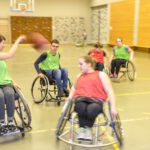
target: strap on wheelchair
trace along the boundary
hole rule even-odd
[[[6,84],[4,85],[0,85],[0,88],[3,88],[7,86],[12,87],[14,86],[11,84]]]
[[[94,98],[84,97],[80,96],[82,97],[78,97],[75,99],[75,103],[81,102],[81,101],[89,103],[96,103],[102,105],[103,105],[103,101],[101,100],[96,99]]]

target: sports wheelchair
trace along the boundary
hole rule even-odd
[[[114,119],[111,114],[110,111],[110,102],[106,102],[106,104],[104,104],[104,108],[103,113],[99,114],[99,115],[96,120],[92,129],[93,131],[93,140],[91,141],[82,141],[77,139],[77,135],[78,123],[77,115],[74,111],[73,113],[73,101],[69,100],[68,100],[64,106],[62,113],[57,125],[56,131],[56,135],[57,139],[62,141],[70,145],[72,150],[74,146],[76,146],[90,148],[99,148],[108,146],[119,147],[117,146],[122,147],[123,145],[123,138],[121,122],[119,116],[119,115]],[[65,128],[67,123],[68,122],[70,123],[70,127]]]
[[[43,78],[42,78],[38,76],[35,78],[32,84],[31,89],[31,94],[34,102],[38,104],[44,101],[45,99],[48,102],[56,102],[58,106],[59,104],[60,106],[60,102],[65,100],[61,97],[57,96],[58,94],[58,89],[55,81],[53,77],[52,76],[48,77],[45,74]],[[68,89],[71,89],[72,85],[72,84],[69,78],[68,79]]]
[[[122,78],[127,76],[130,81],[134,81],[135,80],[136,70],[134,65],[132,61],[128,60],[126,63],[121,65],[118,77],[117,79],[113,79],[113,81],[120,81]],[[109,69],[106,69],[108,74],[109,75],[110,75],[110,71],[107,70]]]
[[[26,136],[25,135],[25,131],[26,132],[32,129],[31,126],[31,114],[28,104],[27,104],[25,99],[22,93],[18,88],[14,87],[15,95],[15,108],[14,121],[15,125],[14,128],[15,128],[14,130],[10,130],[9,128],[10,127],[6,125],[5,127],[5,131],[2,135],[1,133],[0,136],[14,135],[17,134],[21,133],[22,137]]]

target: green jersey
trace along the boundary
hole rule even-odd
[[[39,66],[41,68],[39,69],[46,70],[54,70],[59,69],[60,59],[60,55],[61,54],[57,53],[54,55],[53,55],[49,52],[47,52],[47,56],[46,59],[41,62]]]
[[[2,60],[0,60],[0,85],[12,84],[12,81],[8,73],[7,69],[6,62]]]
[[[124,45],[121,47],[115,46],[114,49],[114,53],[115,59],[122,59],[129,60],[129,56],[131,56],[129,54],[128,47]]]

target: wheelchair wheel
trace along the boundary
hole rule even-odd
[[[105,66],[103,70],[109,77],[110,75],[110,69],[109,68]]]
[[[123,138],[122,131],[121,122],[119,116],[119,115],[114,119],[112,119],[112,127],[114,131],[114,133],[118,142],[120,147],[123,146]]]
[[[70,90],[72,86],[72,83],[70,79],[68,77],[68,89]]]
[[[15,89],[18,95],[18,97],[15,101],[15,107],[16,113],[18,117],[15,117],[15,119],[17,123],[17,125],[19,124],[19,127],[21,123],[23,125],[21,125],[24,129],[24,127],[26,128],[30,127],[28,128],[31,128],[31,114],[28,104],[27,104],[25,99],[22,93],[17,89]],[[21,122],[19,123],[19,118]]]
[[[111,114],[111,109],[110,102],[108,102],[108,109],[109,113],[108,111],[109,115],[110,125],[112,129],[113,133],[113,134],[115,137],[117,141],[118,142],[120,147],[123,146],[123,131],[120,118],[118,113],[117,117],[116,115],[116,118],[113,118]]]
[[[61,114],[61,117],[59,119],[56,130],[56,133],[57,139],[59,135],[61,135],[67,122],[70,118],[72,106],[73,104],[72,100],[68,100],[64,106],[64,108]]]
[[[128,61],[126,65],[127,71],[127,75],[130,81],[134,81],[135,77],[135,69],[134,64],[130,61]]]
[[[45,75],[44,78],[36,77],[32,84],[31,90],[31,94],[33,99],[35,103],[39,103],[43,102],[46,97],[48,93],[48,89],[49,83],[48,79]]]

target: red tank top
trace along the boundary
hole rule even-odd
[[[102,85],[102,83],[99,77],[99,72],[97,71],[95,71],[91,73],[82,73],[78,79],[76,85],[76,91],[74,95],[74,99],[76,97],[83,96],[91,98],[101,99],[101,100],[105,101],[107,97],[107,95]]]
[[[97,49],[92,49],[89,53],[92,58],[96,60],[96,62],[102,62],[103,64],[104,60],[104,54],[103,50],[99,51],[95,50]]]

